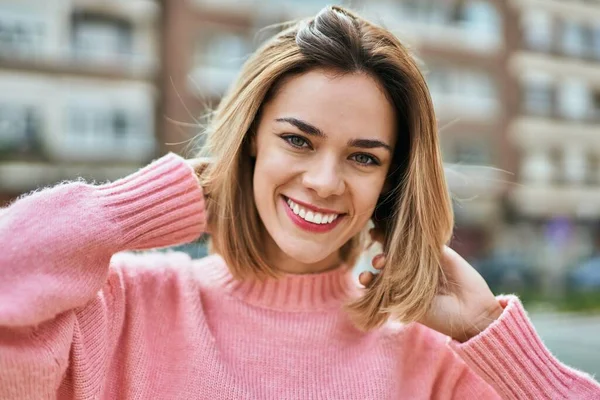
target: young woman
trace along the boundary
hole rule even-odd
[[[435,117],[427,88],[412,56],[392,34],[341,8],[331,7],[275,36],[250,58],[233,88],[218,109],[208,133],[208,165],[169,154],[121,181],[96,186],[80,182],[67,183],[23,197],[0,213],[0,399],[466,399],[599,399],[600,387],[593,379],[560,363],[544,347],[516,296],[494,297],[480,275],[446,245],[451,233],[452,215],[438,145]],[[369,220],[373,223],[372,237],[382,242],[385,255],[373,260],[381,273],[361,275],[362,289],[352,281],[350,269],[367,243]],[[123,251],[166,247],[191,241],[210,230],[214,255],[198,261],[180,253],[127,253]]]

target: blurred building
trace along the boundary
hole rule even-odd
[[[600,97],[600,1],[521,0],[508,2],[508,17],[515,22],[510,54],[506,66],[514,86],[518,88],[516,107],[510,109],[507,136],[518,152],[518,184],[511,190],[509,206],[516,222],[506,233],[526,240],[514,240],[508,245],[544,265],[548,289],[560,281],[566,268],[571,267],[597,250],[597,226],[600,215]]]
[[[506,162],[509,150],[505,138],[505,112],[509,87],[505,68],[506,46],[504,35],[504,17],[500,2],[491,1],[380,0],[364,1],[360,8],[366,16],[393,31],[402,41],[413,49],[421,60],[436,111],[442,149],[447,167],[447,177],[453,194],[457,221],[453,246],[467,257],[481,257],[502,227],[503,208],[502,201],[506,186],[504,182],[511,177],[500,172],[499,168],[510,169]]]
[[[490,0],[354,0],[349,6],[396,33],[421,59],[437,112],[444,157],[448,164],[448,179],[454,196],[457,225],[454,246],[472,259],[491,255],[517,255],[526,264],[546,264],[549,260],[562,267],[589,253],[592,240],[591,229],[600,212],[596,199],[600,194],[600,153],[596,150],[600,142],[594,135],[598,127],[600,103],[599,86],[600,17],[599,2],[543,0],[510,1]],[[162,130],[169,149],[190,152],[194,145],[189,138],[200,132],[203,113],[214,107],[235,77],[245,59],[272,30],[260,31],[264,26],[313,14],[328,3],[323,1],[190,0],[186,2],[165,2],[164,7],[165,79],[165,117]],[[561,256],[547,252],[548,248],[561,248]]]
[[[121,177],[151,159],[156,153],[155,114],[160,94],[157,87],[160,9],[155,1],[85,0],[5,0],[0,3],[0,203],[37,187],[80,176],[100,181]]]
[[[292,0],[286,1],[264,0],[190,0],[186,1],[164,1],[164,54],[164,73],[163,90],[165,95],[163,129],[166,136],[163,144],[167,150],[190,153],[198,142],[189,140],[200,132],[207,112],[216,107],[221,97],[238,74],[243,63],[264,39],[278,32],[277,28],[267,28],[272,25],[313,15],[329,2],[318,0]]]
[[[502,198],[505,186],[500,182],[508,177],[497,169],[476,167],[490,165],[510,168],[502,164],[509,149],[505,139],[505,104],[507,81],[503,13],[494,1],[445,1],[427,0],[411,1],[353,1],[351,6],[365,16],[391,29],[422,58],[438,116],[445,159],[452,164],[448,175],[456,200],[459,237],[455,245],[468,253],[476,254],[493,238],[502,217]],[[167,2],[164,6],[164,69],[168,80],[164,80],[165,118],[163,127],[170,150],[189,152],[195,145],[188,139],[199,132],[203,112],[213,108],[236,76],[243,62],[264,38],[275,33],[276,29],[260,31],[266,26],[312,15],[329,2],[323,1],[263,1],[251,0],[235,1],[194,0]]]
[[[420,57],[438,116],[442,148],[448,167],[447,176],[454,196],[457,225],[453,246],[470,258],[515,254],[530,265],[542,264],[558,270],[591,253],[594,242],[594,229],[600,210],[600,140],[595,136],[600,126],[600,6],[599,0],[356,0],[344,2],[368,18],[389,28]],[[171,150],[187,156],[193,154],[206,113],[214,107],[235,78],[248,55],[279,28],[264,28],[314,14],[329,2],[318,0],[163,0],[5,0],[0,3],[0,202],[36,187],[79,176],[107,181],[124,175],[158,155]]]

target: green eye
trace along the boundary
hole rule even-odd
[[[356,162],[361,165],[379,165],[380,163],[372,156],[365,154],[357,154],[353,156],[352,156],[355,162]]]
[[[301,136],[295,135],[288,135],[283,137],[284,140],[294,147],[299,148],[310,148],[310,145],[308,141]]]

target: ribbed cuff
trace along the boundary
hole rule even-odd
[[[120,245],[121,249],[133,250],[166,247],[194,241],[204,231],[206,223],[205,202],[201,187],[191,167],[179,156],[169,153],[138,171],[120,180],[98,187],[97,194],[108,212],[121,228],[122,241]]]
[[[463,344],[450,339],[449,345],[469,366],[506,398],[524,399],[587,398],[589,397],[573,397],[573,393],[590,393],[588,390],[595,386],[589,377],[562,364],[547,349],[536,332],[519,299],[513,295],[496,297],[505,310],[501,316],[482,332]],[[581,388],[574,388],[572,384],[577,378],[581,378]]]

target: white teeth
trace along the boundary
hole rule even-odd
[[[336,214],[324,214],[316,212],[306,210],[301,206],[288,199],[287,202],[288,205],[294,214],[298,215],[302,218],[309,222],[317,224],[327,224],[333,222],[340,215]]]

